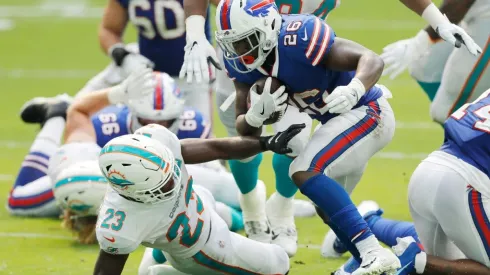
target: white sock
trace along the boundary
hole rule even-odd
[[[365,239],[356,243],[355,245],[358,250],[362,259],[363,258],[365,257],[363,256],[370,252],[377,249],[382,249],[382,248],[377,239],[373,234]]]
[[[53,155],[61,144],[61,139],[63,135],[65,127],[65,119],[61,117],[53,117],[46,121],[41,130],[37,135],[30,149],[31,152],[40,152],[45,154],[49,156]]]
[[[271,197],[267,201],[266,205],[266,209],[267,217],[272,225],[277,224],[294,224],[294,196],[290,198],[287,198],[276,192],[271,195]]]
[[[424,273],[427,261],[427,254],[424,252],[420,252],[422,253],[417,254],[415,258],[415,270],[417,274],[422,274]]]
[[[244,222],[251,221],[266,221],[267,219],[265,208],[266,202],[266,192],[265,185],[258,182],[255,188],[250,191],[249,193],[245,194],[240,194],[240,204],[242,211]]]

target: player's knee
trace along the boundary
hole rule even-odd
[[[274,246],[273,250],[276,257],[275,263],[273,266],[275,267],[274,272],[274,274],[286,274],[289,272],[290,264],[290,260],[288,255],[284,249],[277,245],[272,245]]]
[[[448,113],[447,108],[440,108],[442,107],[438,104],[436,104],[435,102],[431,104],[430,109],[430,115],[433,121],[434,121],[440,124],[443,124],[447,118]]]

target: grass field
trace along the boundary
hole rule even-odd
[[[0,5],[0,105],[1,128],[0,149],[0,204],[5,204],[7,195],[24,156],[28,151],[29,146],[38,129],[24,124],[19,119],[18,110],[25,101],[35,96],[51,96],[65,92],[73,94],[93,75],[107,64],[108,60],[99,49],[96,31],[104,1],[60,0],[1,0]],[[375,199],[385,210],[385,217],[409,220],[406,189],[410,175],[421,158],[439,146],[442,140],[442,129],[429,121],[429,101],[414,81],[406,73],[394,82],[383,78],[382,83],[389,87],[395,96],[391,101],[397,120],[397,128],[394,140],[384,151],[373,158],[361,182],[352,196],[357,203],[365,199]],[[30,219],[11,217],[2,206],[0,210],[0,274],[91,274],[99,247],[77,245],[71,238],[70,233],[62,230],[57,219]],[[379,53],[383,46],[393,41],[413,35],[423,26],[423,21],[405,8],[397,1],[344,0],[339,9],[331,14],[328,21],[339,36],[355,40]],[[321,259],[318,248],[327,229],[318,218],[297,220],[301,249],[291,261],[291,274],[326,274],[341,265],[346,258],[339,260]],[[268,185],[269,194],[274,186],[270,155],[266,155],[261,168],[261,177]],[[136,274],[143,248],[130,256],[124,274]],[[215,131],[218,137],[224,135],[224,128],[216,122]],[[135,33],[130,30],[127,41],[132,41]]]

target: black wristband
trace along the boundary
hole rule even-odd
[[[121,66],[125,57],[129,54],[131,53],[128,51],[123,47],[117,47],[112,50],[111,55],[112,59],[113,59],[117,66]]]
[[[263,136],[259,137],[259,142],[262,150],[265,151],[269,150],[266,145],[268,140],[272,137],[270,136]]]

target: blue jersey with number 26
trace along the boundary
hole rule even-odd
[[[468,103],[464,105],[450,116],[446,121],[444,125],[445,135],[445,141],[441,150],[453,155],[474,166],[490,177],[490,90],[488,90],[472,103]]]
[[[118,0],[122,7],[126,9],[130,20],[138,28],[138,40],[140,53],[155,63],[155,70],[167,73],[172,76],[177,76],[184,61],[184,48],[186,44],[185,27],[185,15],[183,7],[183,0],[140,0],[136,1],[130,0]],[[209,20],[207,20],[205,29],[208,39],[210,39],[210,29]]]
[[[113,138],[132,133],[132,126],[131,128],[132,116],[128,107],[121,105],[113,105],[105,108],[93,115],[91,119],[96,133],[97,144],[102,147]],[[178,139],[195,138],[209,138],[210,134],[210,124],[199,111],[192,108],[185,108],[185,109],[180,119],[174,123],[180,123],[177,135]]]
[[[248,73],[241,73],[237,71],[230,65],[229,61],[224,62],[229,75],[233,80],[251,85],[264,76],[272,76],[278,78],[288,87],[289,95],[289,103],[296,106],[302,111],[308,113],[311,117],[323,123],[337,115],[327,112],[326,105],[323,100],[324,94],[332,92],[337,86],[345,86],[355,77],[355,71],[333,71],[326,68],[321,62],[323,58],[330,50],[335,41],[334,31],[323,21],[312,15],[282,15],[282,24],[276,50],[271,53],[275,55],[275,62],[270,72],[260,68]],[[383,92],[375,86],[369,89],[354,108],[364,105],[381,97]],[[242,63],[236,66],[243,67]]]

